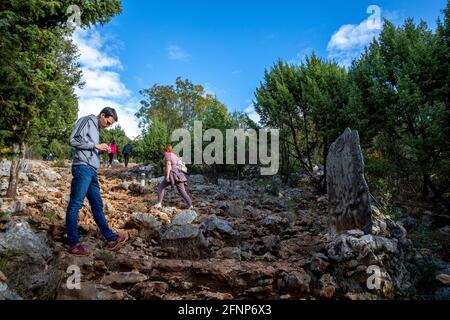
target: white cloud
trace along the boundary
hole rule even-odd
[[[80,56],[79,60],[82,65],[88,68],[118,67],[122,67],[120,62],[116,57],[111,57],[100,51],[104,44],[103,44],[101,40],[100,33],[94,29],[90,30],[78,29],[73,33],[73,40],[77,45],[79,50]]]
[[[227,90],[219,88],[208,82],[205,82],[203,86],[205,94],[205,97],[207,93],[208,94],[214,96],[219,96],[217,95],[226,96],[227,94]]]
[[[105,46],[104,39],[96,29],[86,30],[77,29],[74,33],[73,37],[74,43],[78,46],[80,55],[79,60],[83,74],[83,81],[86,83],[82,90],[77,87],[75,91],[79,99],[79,117],[91,114],[98,114],[103,108],[108,106],[115,108],[118,114],[119,121],[117,125],[121,126],[129,137],[133,138],[139,135],[140,131],[138,125],[138,121],[134,115],[139,104],[138,99],[132,96],[130,92],[121,80],[118,70],[123,69],[120,60],[107,54]]]
[[[252,120],[256,123],[259,124],[260,120],[260,117],[258,113],[257,113],[253,104],[249,105],[244,111],[249,117]]]
[[[296,58],[291,59],[287,62],[290,64],[300,64],[305,61],[306,57],[312,54],[314,48],[308,47],[304,49],[297,53]]]
[[[99,69],[91,69],[87,67],[82,67],[83,75],[83,80],[86,83],[84,88],[80,90],[77,90],[77,94],[84,97],[108,97],[121,98],[129,96],[129,92],[121,81],[120,79],[120,75],[116,72]]]
[[[184,49],[179,46],[175,44],[170,44],[167,48],[168,58],[172,60],[178,60],[185,61],[189,59],[190,57],[189,53],[187,53]]]
[[[360,55],[363,51],[365,46],[367,46],[373,39],[378,37],[381,31],[381,19],[375,20],[371,17],[368,18],[357,25],[350,24],[342,25],[337,32],[333,34],[328,44],[327,49],[329,53],[329,58],[334,59],[343,66],[349,66],[352,60]]]
[[[232,71],[232,74],[235,75],[242,73],[242,70],[236,70]]]

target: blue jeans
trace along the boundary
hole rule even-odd
[[[79,211],[83,206],[84,199],[87,197],[96,223],[104,237],[109,241],[116,240],[118,236],[110,229],[103,213],[103,205],[100,193],[100,185],[99,187],[97,172],[91,167],[80,165],[72,166],[72,173],[73,177],[71,185],[71,190],[70,201],[66,213],[66,228],[69,247],[79,243],[78,234],[78,215]]]

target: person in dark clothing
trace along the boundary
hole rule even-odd
[[[125,165],[126,169],[128,166],[130,156],[131,158],[132,152],[132,145],[129,143],[127,143],[123,148],[122,153],[124,157]]]

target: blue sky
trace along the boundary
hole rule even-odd
[[[136,136],[139,132],[134,114],[139,107],[139,90],[150,87],[155,84],[173,84],[177,76],[189,79],[195,83],[203,85],[208,93],[214,93],[231,111],[238,110],[245,111],[257,120],[252,104],[255,89],[263,78],[264,70],[268,68],[279,58],[295,63],[314,50],[319,56],[335,59],[346,66],[381,29],[375,24],[368,26],[367,21],[372,22],[370,16],[376,12],[366,13],[369,5],[377,5],[381,10],[381,18],[386,18],[399,25],[408,17],[424,19],[434,30],[437,18],[446,4],[446,0],[421,1],[417,0],[377,1],[208,1],[163,1],[129,0],[123,2],[123,14],[114,18],[109,24],[88,31],[78,30],[73,37],[79,46],[86,85],[83,90],[77,90],[80,103],[79,116],[97,112],[106,105],[113,105],[120,109],[119,120],[129,136]]]

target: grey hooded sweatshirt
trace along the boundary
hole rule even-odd
[[[75,127],[69,139],[69,143],[73,149],[73,155],[72,162],[74,166],[81,165],[89,166],[95,169],[95,170],[100,168],[100,164],[99,151],[94,146],[99,143],[100,139],[99,132],[99,126],[97,116],[93,115],[90,115],[80,118],[77,122]]]

